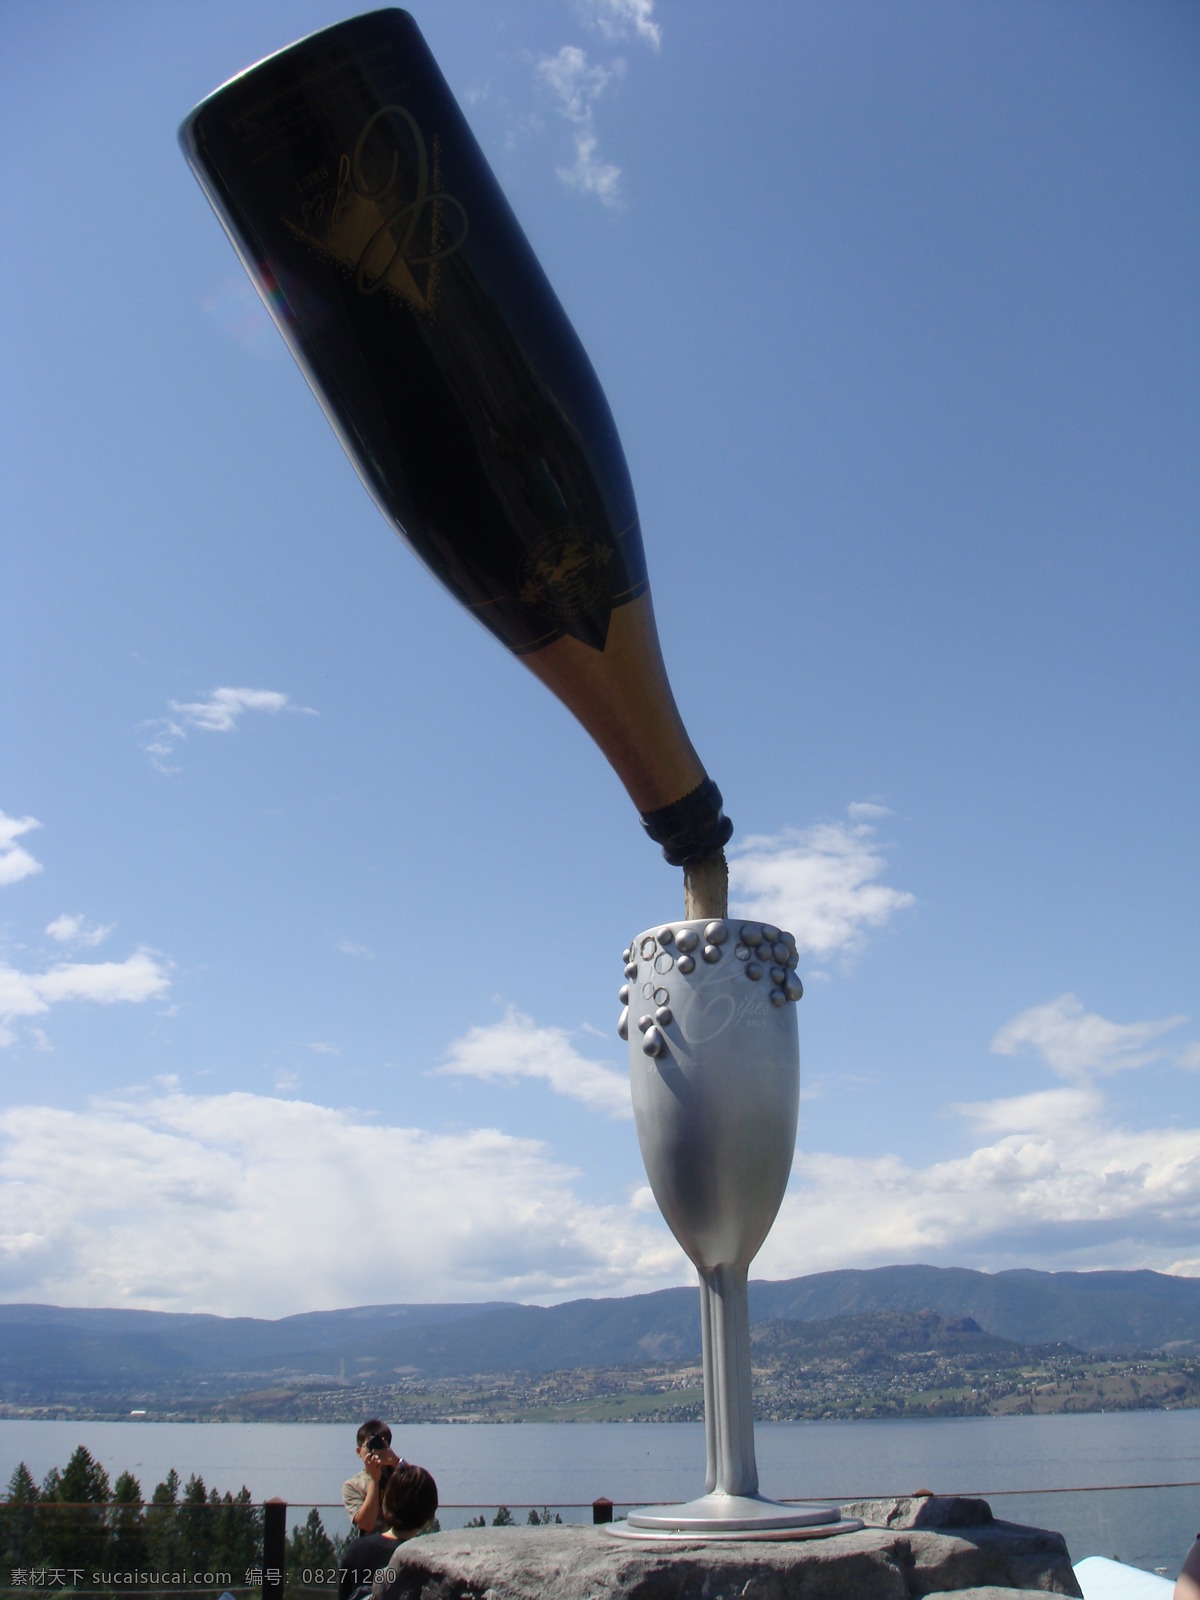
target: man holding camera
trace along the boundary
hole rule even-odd
[[[402,1463],[402,1459],[391,1449],[391,1429],[379,1419],[371,1419],[360,1426],[356,1434],[357,1444],[356,1451],[364,1467],[343,1484],[343,1502],[358,1536],[375,1533],[379,1522],[382,1492],[395,1467]]]

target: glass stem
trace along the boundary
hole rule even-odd
[[[701,1312],[707,1465],[706,1492],[748,1496],[757,1493],[758,1483],[754,1441],[752,1383],[748,1310],[747,1267],[725,1264],[700,1275]]]

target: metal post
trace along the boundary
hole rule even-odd
[[[286,1532],[287,1502],[281,1498],[275,1497],[264,1502],[263,1539],[263,1600],[283,1600],[286,1553]]]

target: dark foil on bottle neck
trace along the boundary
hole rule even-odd
[[[680,867],[691,866],[722,848],[732,836],[733,822],[724,815],[722,794],[713,779],[707,777],[697,788],[670,805],[640,814],[643,827],[652,839],[662,846],[663,855],[670,865]]]

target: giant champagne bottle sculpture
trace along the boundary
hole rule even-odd
[[[757,1496],[747,1310],[746,1268],[772,1223],[790,1170],[798,1097],[796,946],[776,929],[728,923],[724,846],[733,828],[680,720],[658,646],[634,495],[613,420],[591,365],[411,17],[391,9],[352,19],[302,41],[232,80],[193,111],[180,132],[188,160],[358,472],[388,520],[450,591],[569,707],[609,759],[669,862],[685,867],[685,921],[641,935],[625,952],[624,1018],[639,1139],[656,1199],[700,1274],[708,1462],[707,1493],[699,1501],[632,1514],[621,1531],[644,1537],[810,1536],[848,1526],[831,1508],[780,1506]]]
[[[717,858],[733,828],[680,720],[660,653],[633,490],[613,419],[591,364],[412,18],[388,9],[349,20],[300,42],[230,81],[191,113],[179,135],[189,162],[363,481],[392,525],[447,588],[566,704],[603,750],[670,863],[690,868]]]

